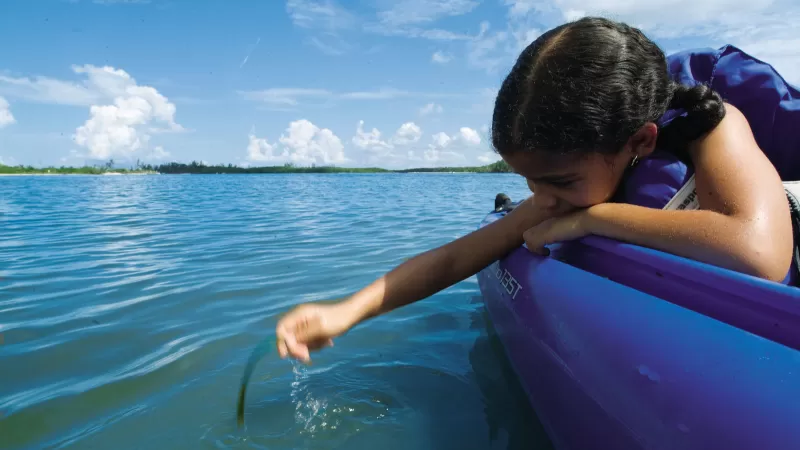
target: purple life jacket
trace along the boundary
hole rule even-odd
[[[759,146],[773,164],[784,181],[800,181],[800,91],[786,82],[770,65],[752,57],[734,46],[726,45],[716,50],[710,49],[689,50],[671,55],[667,58],[670,75],[674,81],[691,86],[701,83],[707,84],[721,95],[725,101],[737,107],[747,119]],[[626,203],[661,209],[697,209],[699,205],[694,190],[694,170],[667,149],[658,149],[630,170],[618,195],[620,200]],[[669,110],[658,123],[663,127],[682,114],[683,110]],[[783,284],[795,284],[796,260]]]

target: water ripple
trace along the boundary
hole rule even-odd
[[[140,177],[0,177],[0,357],[0,441],[2,448],[339,448],[546,448],[546,440],[529,429],[535,418],[517,402],[503,407],[488,408],[499,395],[516,396],[513,377],[496,372],[506,364],[499,349],[490,349],[474,276],[427,300],[365,323],[317,356],[310,368],[271,357],[261,361],[248,393],[246,430],[237,430],[234,415],[238,384],[249,350],[273,329],[278,316],[298,302],[329,300],[348,295],[407,258],[473,230],[500,190],[518,198],[527,193],[523,179],[507,175],[390,174],[384,175],[164,176]],[[497,429],[517,438],[499,442]]]

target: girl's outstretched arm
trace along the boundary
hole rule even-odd
[[[291,356],[306,362],[310,360],[309,351],[333,344],[332,339],[342,334],[362,321],[425,298],[475,274],[493,262],[523,244],[523,232],[546,219],[548,214],[535,206],[532,197],[520,204],[506,216],[445,245],[426,252],[404,262],[346,300],[333,304],[306,304],[296,307],[280,320],[276,327],[277,345],[281,357]]]
[[[504,217],[449,243],[411,258],[345,301],[352,312],[353,321],[358,322],[430,296],[475,274],[487,266],[523,244],[522,232],[548,218],[546,213],[536,207],[532,197],[521,203]]]
[[[659,210],[624,204],[601,204],[588,209],[583,220],[587,232],[653,248],[775,281],[783,280],[787,274],[791,263],[793,236],[789,206],[782,182],[776,170],[758,146],[745,117],[737,108],[726,104],[727,114],[716,128],[690,145],[689,151],[694,163],[696,188],[701,209],[688,211]]]

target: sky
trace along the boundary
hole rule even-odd
[[[403,0],[1,0],[0,17],[0,164],[46,166],[97,164],[111,159],[126,167],[138,160],[149,163],[202,161],[206,163],[258,166],[283,164],[394,168],[479,165],[499,160],[487,139],[495,92],[522,49],[545,30],[584,15],[601,15],[639,27],[668,53],[691,48],[732,44],[773,65],[788,81],[800,85],[800,26],[800,1],[785,0]]]

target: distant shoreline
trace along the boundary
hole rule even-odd
[[[32,172],[10,173],[4,173],[0,172],[0,177],[3,176],[118,176],[129,175],[136,176],[157,175],[161,175],[158,173],[146,173],[142,172],[128,173],[111,172],[103,173],[81,173],[77,172],[63,173]]]
[[[506,173],[512,172],[510,168],[503,160],[485,166],[463,167],[445,167],[398,169],[368,168],[350,168],[331,166],[316,166],[304,167],[288,164],[280,166],[246,167],[235,166],[231,164],[213,166],[195,162],[190,164],[178,163],[171,163],[154,166],[137,164],[136,168],[126,169],[112,169],[113,161],[104,167],[91,166],[81,167],[53,167],[37,168],[30,166],[10,166],[0,165],[0,176],[23,176],[27,175],[44,176],[75,175],[114,176],[129,175],[211,174],[323,174],[346,173]]]
[[[137,176],[158,175],[162,175],[156,172],[130,172],[126,173],[116,172],[92,173],[70,172],[61,173],[55,172],[29,172],[7,173],[0,172],[0,177],[29,176],[107,176]]]

